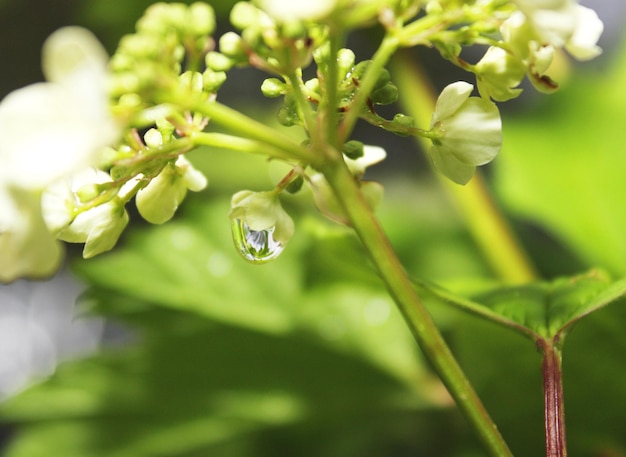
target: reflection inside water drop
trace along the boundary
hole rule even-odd
[[[245,259],[254,263],[260,263],[267,262],[279,256],[284,249],[284,245],[274,239],[273,234],[276,227],[271,227],[267,229],[258,231],[250,230],[246,222],[240,219],[234,219],[232,223],[232,230],[234,242],[238,250]]]

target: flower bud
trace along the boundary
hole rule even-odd
[[[178,207],[185,197],[188,189],[194,191],[200,191],[206,187],[207,181],[203,174],[195,169],[185,157],[179,156],[175,163],[168,163],[158,175],[150,181],[148,185],[138,191],[136,197],[136,205],[139,212],[146,221],[155,224],[161,224],[171,219],[174,215]]]
[[[212,34],[215,28],[215,15],[211,6],[203,2],[196,2],[190,5],[187,13],[188,27],[191,34],[200,36]]]
[[[245,49],[243,41],[241,37],[236,33],[231,31],[226,33],[220,37],[219,42],[219,49],[221,53],[229,57],[234,58],[239,58],[245,55]]]
[[[277,78],[268,78],[263,81],[261,88],[263,95],[269,98],[275,98],[280,96],[284,94],[286,90],[286,84],[282,81]]]
[[[225,55],[215,51],[212,51],[206,54],[205,61],[207,67],[216,72],[221,72],[228,71],[234,64],[233,60]]]
[[[89,258],[113,248],[122,232],[128,223],[129,217],[122,203],[116,197],[115,199],[87,210],[79,214],[66,229],[62,230],[57,236],[60,240],[75,243],[85,243],[83,254],[83,258]]]

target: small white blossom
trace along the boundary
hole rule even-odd
[[[48,82],[34,84],[12,92],[0,102],[0,192],[3,201],[0,216],[0,280],[7,281],[23,276],[40,276],[50,274],[59,266],[61,255],[60,247],[46,227],[41,213],[40,202],[41,192],[49,185],[96,162],[99,150],[116,141],[122,131],[109,112],[106,84],[107,54],[97,40],[89,31],[75,27],[62,28],[50,36],[43,47],[42,66]]]
[[[70,225],[81,205],[79,198],[79,194],[85,194],[89,189],[93,189],[99,184],[112,181],[109,175],[102,171],[93,168],[89,168],[59,181],[48,187],[42,195],[41,202],[42,213],[47,226],[53,234],[58,234]]]
[[[136,197],[137,208],[142,217],[149,222],[155,224],[161,224],[171,219],[185,197],[188,189],[196,192],[204,189],[208,183],[206,177],[199,171],[183,156],[179,156],[174,164],[169,164],[154,178],[149,182],[147,186],[139,190]]]
[[[47,224],[60,240],[73,243],[84,243],[83,258],[89,258],[113,248],[129,220],[129,216],[125,210],[122,202],[116,197],[106,202],[85,210],[81,210],[82,204],[78,198],[81,193],[89,193],[96,185],[112,181],[107,173],[94,169],[87,169],[50,187],[42,196],[42,209]]]
[[[476,166],[483,165],[493,160],[500,150],[502,142],[501,119],[496,105],[480,97],[469,97],[474,87],[470,84],[465,82],[457,82],[447,86],[442,92],[438,98],[431,122],[431,131],[437,136],[432,139],[431,157],[436,168],[446,176],[455,182],[461,184],[467,183],[473,175]]]
[[[83,254],[83,258],[89,258],[112,249],[115,245],[119,237],[128,223],[129,217],[122,203],[115,199],[92,208],[79,214],[67,228],[61,231],[58,235],[59,240],[75,243],[85,243]]]
[[[596,45],[603,30],[603,23],[594,11],[581,5],[575,0],[517,0],[516,2],[520,10],[529,21],[538,36],[537,40],[543,45],[548,45],[558,48],[564,47],[573,57],[579,60],[588,60],[600,54],[602,50]]]
[[[337,5],[337,0],[258,0],[257,2],[260,8],[266,12],[273,19],[278,22],[303,21],[309,20],[313,21],[321,19],[329,15]]]
[[[61,263],[63,254],[60,244],[49,231],[42,217],[41,213],[39,196],[29,191],[18,189],[10,189],[0,185],[0,282],[10,282],[23,276],[38,277],[45,277],[57,270]]]
[[[345,158],[346,164],[354,176],[361,177],[365,172],[368,167],[383,161],[386,157],[386,152],[382,147],[369,145],[365,145],[363,149],[363,155],[356,159]]]
[[[490,98],[496,101],[506,101],[515,98],[523,91],[517,87],[521,82],[525,75],[526,69],[522,62],[515,56],[501,48],[492,46],[487,51],[481,60],[477,63],[475,68],[476,72],[478,89],[481,95],[485,98]]]
[[[601,48],[596,45],[603,31],[604,25],[594,10],[579,5],[576,11],[577,26],[573,33],[570,37],[565,46],[567,51],[574,57],[579,60],[588,60],[598,56],[602,52]]]
[[[42,56],[44,73],[49,82],[34,84],[12,92],[0,104],[0,163],[0,180],[15,186],[26,189],[40,190],[62,177],[76,172],[94,164],[100,149],[115,142],[120,134],[120,128],[109,113],[106,89],[106,54],[97,39],[89,32],[81,28],[71,27],[56,31],[45,43]]]

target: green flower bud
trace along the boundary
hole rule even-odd
[[[234,26],[240,30],[243,30],[251,26],[256,26],[260,25],[259,20],[263,14],[263,13],[250,3],[242,1],[235,4],[232,9],[230,15],[230,21]]]
[[[205,60],[207,67],[216,72],[221,72],[228,71],[234,64],[233,60],[223,54],[215,51],[210,51],[212,52],[207,53]]]
[[[276,78],[268,78],[263,81],[261,88],[263,95],[269,98],[275,98],[285,94],[287,86],[284,82]]]
[[[182,86],[191,89],[192,92],[202,92],[204,83],[202,73],[192,71],[188,71],[180,75],[179,80]]]
[[[189,6],[188,13],[187,12],[188,28],[191,34],[202,36],[203,35],[211,35],[215,28],[215,16],[213,8],[208,4],[201,2],[195,2]]]
[[[160,131],[156,129],[152,128],[147,131],[144,136],[144,141],[146,145],[153,148],[157,148],[163,145],[163,137]]]
[[[221,71],[214,71],[210,69],[206,69],[202,75],[203,79],[203,86],[205,91],[211,93],[216,93],[226,80],[227,78],[226,73]]]
[[[353,51],[349,49],[343,48],[338,51],[337,55],[338,67],[340,78],[344,78],[352,69],[355,63],[355,55]]]
[[[370,97],[371,101],[375,104],[380,105],[387,105],[396,102],[398,98],[398,89],[394,84],[389,82],[383,86],[375,89],[371,92]]]
[[[234,32],[228,32],[220,37],[219,42],[219,49],[221,53],[229,57],[234,58],[239,58],[243,56],[246,57],[244,43],[241,36],[240,36]]]
[[[352,140],[347,142],[343,145],[342,152],[344,155],[351,159],[358,159],[364,155],[364,144],[361,142],[356,140]]]

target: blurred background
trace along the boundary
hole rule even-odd
[[[279,260],[262,267],[244,264],[232,250],[227,216],[229,196],[241,189],[265,190],[272,184],[271,169],[264,160],[221,151],[197,151],[190,158],[210,179],[209,189],[186,199],[173,223],[151,228],[136,216],[114,253],[80,263],[80,246],[68,246],[67,267],[51,280],[0,285],[0,455],[11,457],[273,456],[278,455],[357,457],[481,456],[480,447],[419,352],[351,235],[317,215],[307,195],[288,197],[285,202],[297,222],[297,234]],[[626,53],[625,42],[626,4],[621,0],[587,0],[604,22],[603,55],[590,63],[563,63],[560,92],[548,97],[527,89],[519,99],[501,106],[506,140],[502,154],[483,171],[489,188],[542,277],[549,279],[598,267],[617,277],[626,276],[626,135]],[[412,139],[395,137],[361,124],[354,138],[386,147],[389,159],[370,174],[385,185],[386,195],[379,215],[410,275],[450,285],[468,278],[493,279],[493,273],[465,226],[462,216]],[[626,365],[625,308],[623,300],[579,323],[565,350],[565,394],[571,456],[626,457]],[[428,305],[516,455],[541,455],[543,447],[542,397],[538,354],[526,340],[435,302]],[[0,98],[18,87],[41,80],[40,51],[46,36],[63,25],[83,25],[93,30],[112,54],[121,35],[131,32],[149,0],[0,0]],[[259,95],[263,75],[253,70],[234,70],[219,95],[221,100],[271,124],[278,106]],[[405,56],[419,62],[439,89],[457,79],[473,80],[427,49]],[[377,33],[355,33],[350,42],[359,59],[367,59],[375,48]],[[229,29],[227,17],[233,1],[215,2],[220,35]],[[386,107],[391,115],[402,108]]]

